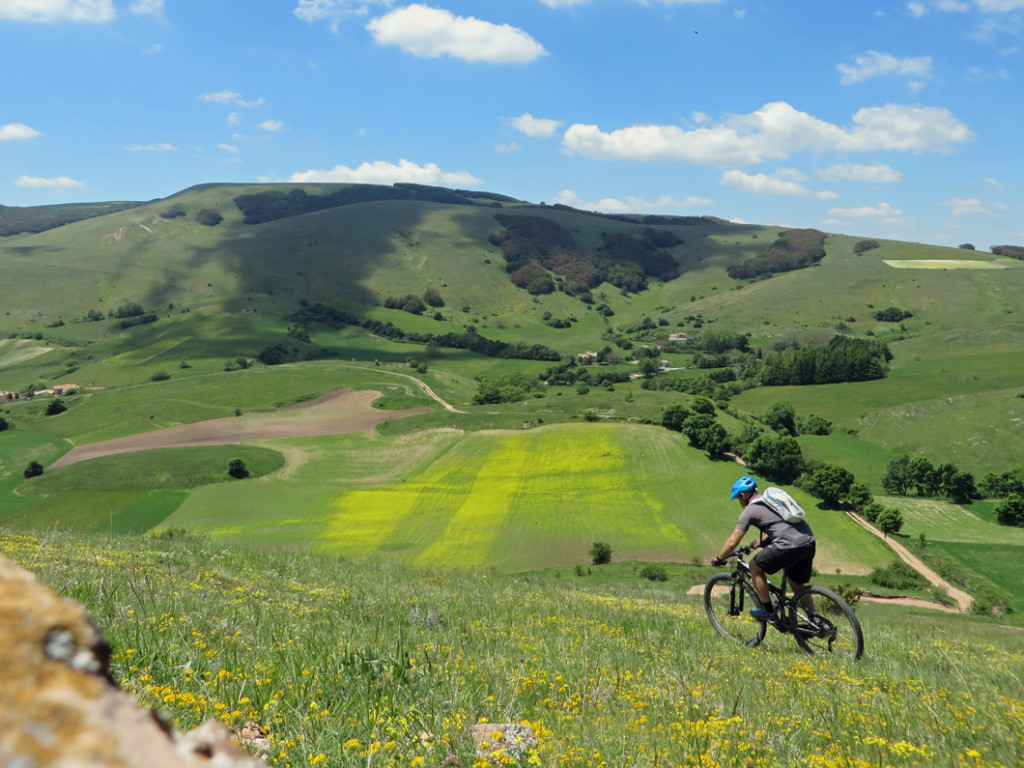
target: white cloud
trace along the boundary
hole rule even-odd
[[[26,125],[19,123],[12,123],[0,126],[0,141],[26,140],[41,136],[40,132]]]
[[[910,2],[906,5],[909,11],[915,18],[921,18],[929,12],[927,8],[922,2]]]
[[[818,171],[818,176],[823,180],[832,182],[841,181],[850,181],[870,183],[888,183],[902,181],[902,173],[883,163],[876,162],[870,165],[844,164],[835,165]]]
[[[310,22],[325,20],[336,22],[342,17],[356,15],[367,15],[370,5],[392,6],[392,0],[299,0],[298,4],[293,11],[295,15],[304,20]]]
[[[294,183],[303,182],[392,184],[396,182],[405,182],[425,184],[445,184],[471,186],[480,184],[481,180],[466,172],[444,172],[435,164],[431,163],[421,166],[402,158],[397,165],[384,161],[367,162],[354,169],[340,164],[329,170],[311,170],[292,174],[289,181]]]
[[[893,207],[886,202],[882,202],[878,206],[874,207],[867,206],[855,208],[829,208],[828,213],[832,216],[842,216],[854,218],[885,218],[890,219],[902,216],[902,211]]]
[[[970,4],[961,0],[936,0],[935,6],[938,10],[946,12],[968,12],[970,9]]]
[[[818,119],[783,102],[773,102],[750,114],[730,117],[718,124],[689,130],[673,125],[642,125],[605,132],[595,125],[573,124],[564,133],[563,146],[570,152],[597,159],[643,161],[677,161],[702,165],[739,166],[786,158],[802,150],[851,152],[884,150],[916,152],[948,152],[954,145],[973,140],[974,134],[946,109],[897,105],[860,109],[852,118],[853,126],[841,127]]]
[[[224,143],[220,143],[216,146],[221,150],[232,153],[236,153],[239,151],[238,147],[230,144]]]
[[[987,185],[995,189],[1000,190],[1004,190],[1004,184],[997,179],[993,177],[988,177],[983,180]]]
[[[169,143],[158,143],[160,144],[140,145],[136,145],[128,146],[126,149],[131,152],[143,151],[154,152],[161,152],[178,151],[177,147]]]
[[[691,4],[714,4],[722,1],[720,0],[632,0],[647,6],[654,1],[669,6]],[[581,5],[591,0],[540,0],[541,3],[551,8],[570,7],[576,5]]]
[[[890,75],[895,75],[919,78],[928,78],[931,73],[932,60],[930,56],[901,58],[892,55],[870,50],[865,54],[854,57],[855,66],[840,63],[837,67],[842,74],[840,82],[845,85],[856,83],[876,77]]]
[[[517,151],[520,147],[516,142],[511,142],[507,144],[499,144],[494,147],[495,151],[499,153],[509,153]]]
[[[132,13],[139,16],[153,16],[159,18],[163,18],[164,0],[136,0],[129,6]]]
[[[366,27],[379,45],[394,45],[413,55],[426,58],[454,57],[469,62],[482,62],[500,64],[524,64],[547,54],[543,46],[522,30],[506,24],[500,25],[470,17],[455,16],[448,11],[419,4],[412,4],[371,20]]]
[[[15,186],[30,188],[43,188],[54,189],[62,191],[67,189],[85,187],[83,183],[65,176],[50,178],[32,177],[23,175],[17,178],[14,182]]]
[[[986,203],[977,198],[964,199],[960,198],[954,198],[942,202],[942,205],[951,207],[950,214],[954,216],[977,216],[989,218],[995,218],[1002,212],[1007,210],[1007,206],[998,202]]]
[[[588,0],[539,0],[545,5],[551,8],[570,7],[576,5],[580,5],[590,1]]]
[[[730,170],[723,173],[721,179],[722,184],[755,194],[774,195],[808,196],[812,194],[811,190],[794,181],[761,173],[752,175],[738,170]]]
[[[517,130],[531,137],[551,137],[565,121],[551,119],[535,118],[529,113],[526,113],[511,120],[512,126]]]
[[[117,16],[112,0],[1,0],[0,5],[0,18],[22,21],[46,23],[64,21],[101,22],[111,21]]]
[[[628,196],[621,200],[616,198],[604,198],[596,202],[587,202],[580,199],[572,190],[566,189],[555,196],[553,202],[582,210],[621,213],[658,212],[667,214],[677,211],[698,208],[705,208],[713,205],[713,201],[703,197],[689,196],[679,199],[667,195],[659,196],[655,201],[649,201],[643,198]]]
[[[246,108],[251,108],[260,106],[265,103],[265,99],[261,97],[253,101],[244,100],[240,94],[236,92],[228,90],[222,90],[222,91],[200,95],[199,98],[203,101],[211,103],[226,104],[230,104]]]
[[[974,0],[976,4],[982,12],[990,12],[994,13],[1007,12],[1019,10],[1024,10],[1024,0]]]
[[[276,120],[267,120],[259,124],[259,128],[265,131],[274,133],[282,131],[284,128],[284,123]]]

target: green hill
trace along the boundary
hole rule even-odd
[[[240,540],[311,544],[336,553],[432,564],[523,568],[572,563],[594,539],[607,538],[625,558],[655,561],[702,559],[728,532],[734,510],[722,497],[738,466],[709,460],[682,435],[659,426],[669,405],[691,406],[698,391],[716,401],[712,415],[731,443],[755,427],[768,404],[787,400],[801,419],[816,415],[832,423],[831,435],[800,435],[805,460],[843,465],[877,494],[889,460],[904,453],[958,466],[976,477],[1020,469],[1024,452],[1021,336],[1024,263],[994,254],[689,217],[610,216],[520,201],[498,194],[415,186],[210,184],[142,204],[85,207],[89,216],[41,231],[1,239],[0,390],[22,394],[60,384],[77,385],[61,415],[45,416],[48,398],[8,400],[0,414],[13,427],[0,434],[0,525],[125,531],[185,527]],[[249,456],[261,475],[240,483],[223,480],[229,448],[206,455],[187,447],[160,457],[168,477],[154,488],[152,461],[97,459],[86,469],[48,467],[71,447],[206,419],[279,409],[343,388],[381,391],[383,408],[429,407],[432,413],[389,422],[366,434],[261,440]],[[771,355],[800,355],[837,335],[885,344],[891,355],[883,378],[846,383],[755,387],[749,373]],[[863,575],[889,558],[881,544],[824,508],[819,512],[829,570]],[[554,368],[586,351],[599,356],[582,386]],[[642,349],[656,347],[670,369],[642,378]],[[43,479],[21,476],[30,459],[47,467]],[[947,540],[955,563],[977,557]],[[415,383],[426,384],[455,410],[445,410]]]

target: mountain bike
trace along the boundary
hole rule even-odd
[[[850,605],[838,594],[822,586],[807,585],[789,597],[786,593],[786,580],[783,576],[781,588],[769,580],[769,588],[777,619],[772,625],[783,634],[792,634],[801,648],[809,654],[830,654],[854,660],[860,658],[864,649],[863,633],[858,619]],[[752,647],[758,646],[767,634],[768,622],[750,617],[748,610],[762,606],[754,588],[748,564],[743,558],[758,547],[756,542],[739,548],[728,557],[737,559],[734,571],[717,573],[710,578],[704,589],[704,605],[711,624],[719,634]]]

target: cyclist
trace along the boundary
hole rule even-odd
[[[760,542],[761,550],[749,563],[750,575],[762,606],[750,610],[750,615],[758,620],[776,623],[776,617],[770,598],[766,574],[773,574],[782,569],[794,593],[811,579],[813,561],[816,550],[816,538],[805,520],[794,523],[785,522],[782,517],[761,501],[756,482],[752,477],[744,475],[733,484],[730,499],[738,499],[743,509],[735,529],[722,546],[720,553],[711,560],[712,565],[719,566],[724,565],[728,556],[739,546],[743,537],[753,524],[767,539]]]

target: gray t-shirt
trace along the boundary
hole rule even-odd
[[[766,535],[769,543],[780,549],[792,549],[801,547],[815,541],[815,536],[806,521],[802,520],[795,524],[786,522],[777,514],[762,503],[758,503],[761,499],[760,495],[755,495],[743,510],[736,525],[737,529],[747,531],[753,525]]]

